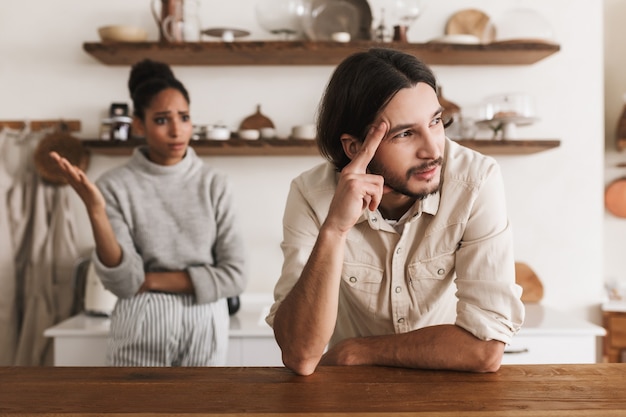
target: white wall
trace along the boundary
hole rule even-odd
[[[563,142],[560,148],[529,156],[499,157],[505,175],[511,220],[514,227],[517,259],[528,262],[545,283],[544,303],[597,322],[604,278],[603,201],[604,174],[603,3],[595,0],[427,0],[424,14],[409,32],[409,40],[419,42],[441,35],[447,18],[457,9],[477,7],[496,19],[506,10],[518,6],[535,8],[551,21],[562,51],[531,66],[434,67],[448,98],[462,106],[472,104],[489,95],[507,92],[524,92],[534,96],[541,121],[519,131],[523,137],[541,139],[558,138]],[[103,65],[81,50],[83,41],[98,41],[96,27],[113,23],[128,23],[146,27],[154,41],[158,33],[149,11],[149,1],[105,0],[25,0],[3,3],[0,18],[0,118],[4,119],[72,118],[83,121],[82,137],[96,137],[99,123],[112,101],[130,101],[125,87],[129,68]],[[263,113],[272,118],[281,134],[286,134],[292,125],[312,121],[315,108],[333,67],[177,67],[173,68],[192,93],[192,117],[196,123],[224,122],[234,128],[261,103]],[[291,178],[322,159],[315,157],[210,157],[205,159],[227,172],[232,179],[248,246],[252,276],[248,292],[271,292],[280,270],[281,261],[280,249],[282,209]],[[253,39],[270,38],[255,23],[254,0],[219,1],[202,0],[203,27],[232,26],[250,29]],[[95,156],[87,174],[94,178],[104,170],[122,162],[122,158]],[[84,215],[77,204],[76,212],[83,226],[82,244],[86,249],[92,243]],[[385,0],[370,0],[376,22]],[[616,7],[620,0],[606,1]]]

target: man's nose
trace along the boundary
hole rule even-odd
[[[421,137],[420,146],[418,147],[417,154],[418,158],[426,160],[431,159],[436,159],[440,157],[439,153],[439,149],[437,145],[437,135],[429,129],[424,129],[421,133]]]

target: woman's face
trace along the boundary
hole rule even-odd
[[[148,157],[154,163],[162,165],[172,165],[181,161],[185,154],[193,132],[193,128],[189,113],[189,104],[181,92],[173,88],[168,88],[155,96],[148,108],[144,109],[145,116],[143,121],[139,121],[138,126],[146,140],[148,147]]]

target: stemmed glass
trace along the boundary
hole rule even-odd
[[[302,30],[300,22],[305,10],[304,0],[257,0],[255,9],[257,21],[263,29],[273,34],[282,36],[282,40],[288,40],[292,37],[301,34]]]
[[[393,0],[388,8],[391,14],[392,26],[399,26],[401,32],[406,33],[410,27],[418,18],[422,11],[422,4],[421,0]]]

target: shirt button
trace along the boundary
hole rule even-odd
[[[400,324],[404,323],[405,319],[404,318],[400,318],[396,321]]]
[[[400,247],[398,248],[397,248],[396,252],[397,254],[401,254],[403,251],[404,250]]]
[[[400,293],[402,290],[403,289],[399,286],[395,288],[395,292],[398,293]]]
[[[376,217],[372,217],[371,219],[370,217],[370,221],[373,223],[376,223],[377,222],[377,218]]]
[[[355,283],[357,282],[357,278],[353,276],[352,275],[349,279],[349,280],[351,283]]]
[[[437,272],[438,274],[439,275],[444,275],[445,273],[445,269],[441,268],[440,269],[439,268]]]

